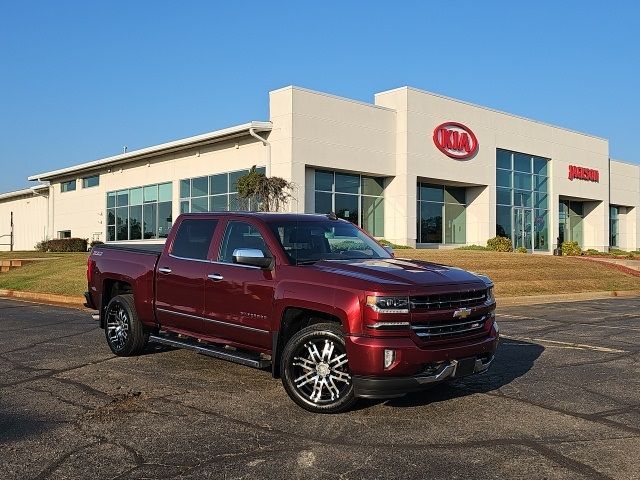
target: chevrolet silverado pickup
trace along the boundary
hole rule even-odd
[[[98,312],[94,316],[105,331],[107,344],[116,356],[140,355],[149,341],[189,350],[271,372],[274,378],[280,377],[288,395],[301,407],[316,413],[335,413],[351,408],[358,398],[393,398],[440,382],[486,371],[492,362],[498,343],[499,329],[495,319],[495,302],[490,278],[443,265],[398,258],[357,226],[331,215],[220,212],[179,215],[164,245],[103,244],[94,247],[88,257],[86,305]]]

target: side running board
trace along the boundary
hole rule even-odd
[[[199,342],[194,339],[184,338],[178,338],[174,336],[164,335],[152,335],[149,336],[149,341],[173,347],[191,349],[201,354],[259,369],[265,368],[271,366],[271,361],[260,357],[259,355],[235,350],[228,350],[222,347]]]

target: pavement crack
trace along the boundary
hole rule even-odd
[[[554,450],[538,442],[532,441],[526,441],[522,444],[528,447],[557,464],[569,470],[584,476],[590,479],[611,480],[611,477],[605,475],[588,465],[565,456]]]

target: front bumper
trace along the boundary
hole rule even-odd
[[[457,378],[471,374],[482,373],[489,368],[495,356],[491,355],[487,357],[473,357],[465,359],[444,362],[434,371],[406,377],[381,377],[352,375],[354,392],[357,397],[382,399],[399,397],[411,392],[418,391],[450,378]],[[472,371],[467,369],[463,372],[461,366],[463,362],[474,361]]]

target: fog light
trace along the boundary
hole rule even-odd
[[[395,350],[389,349],[385,349],[384,352],[384,368],[387,369],[394,363],[396,357],[396,353]]]

